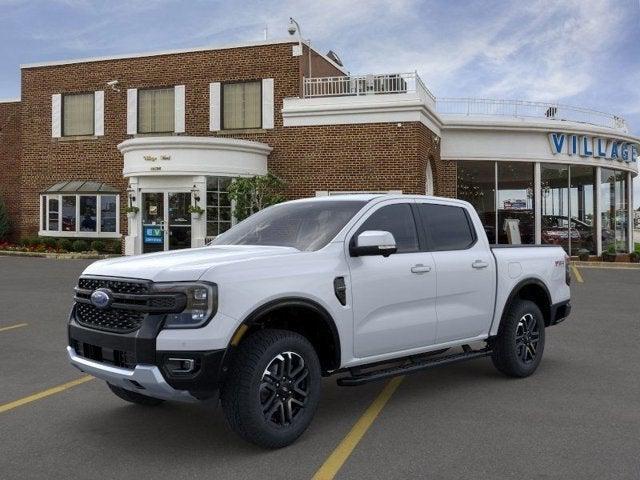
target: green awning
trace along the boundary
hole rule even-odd
[[[103,182],[89,181],[67,181],[57,183],[42,192],[43,194],[60,193],[58,194],[71,193],[75,194],[96,193],[113,193],[115,194],[120,193],[120,189],[109,185]]]

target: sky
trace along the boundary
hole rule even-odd
[[[592,108],[625,117],[633,134],[640,135],[640,0],[322,0],[308,1],[109,0],[0,0],[0,99],[20,96],[20,64],[44,61],[264,40],[265,29],[270,40],[287,37],[288,20],[291,15],[299,22],[303,34],[321,52],[335,50],[351,73],[418,72],[430,90],[438,97],[474,97],[552,101]],[[640,205],[640,181],[635,181],[635,202]]]

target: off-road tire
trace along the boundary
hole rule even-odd
[[[135,392],[124,389],[111,384],[107,381],[107,385],[112,392],[117,396],[125,401],[145,406],[157,406],[163,403],[164,400],[151,397]]]
[[[314,415],[320,398],[321,382],[321,372],[319,360],[313,347],[305,337],[292,331],[273,329],[265,329],[252,334],[242,341],[234,355],[221,394],[221,401],[225,416],[230,428],[246,441],[262,447],[275,449],[290,445],[307,429]],[[285,408],[290,419],[287,424]],[[289,395],[297,395],[292,401]],[[303,389],[307,394],[301,397]],[[299,366],[302,370],[295,373]],[[268,413],[275,408],[274,413]],[[290,367],[295,363],[296,368]]]
[[[492,360],[494,365],[499,371],[508,376],[521,378],[526,377],[534,373],[542,358],[545,341],[545,329],[544,318],[538,306],[531,301],[518,299],[513,301],[501,323],[497,337],[493,340],[493,347]]]

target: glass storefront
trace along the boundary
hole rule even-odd
[[[628,213],[627,200],[628,190],[627,173],[625,172],[602,168],[601,171],[601,179],[600,194],[602,233],[602,251],[611,253],[618,252],[626,252],[628,248],[627,242],[628,230]]]
[[[478,212],[491,243],[506,244],[536,244],[536,215],[539,215],[540,229],[538,233],[540,243],[562,246],[572,256],[584,249],[593,254],[598,254],[598,234],[602,241],[602,251],[628,252],[629,230],[629,189],[628,174],[623,171],[601,168],[601,184],[597,190],[597,168],[592,166],[545,163],[540,162],[540,193],[536,196],[535,163],[523,162],[459,161],[457,165],[457,198],[470,202]],[[601,228],[599,233],[596,213],[597,202],[600,202]],[[541,205],[534,204],[537,197]]]
[[[459,161],[457,169],[457,198],[464,200],[472,204],[480,216],[490,243],[496,243],[495,228],[496,212],[495,205],[496,171],[496,166],[495,162],[482,161]]]
[[[499,244],[535,244],[534,164],[527,162],[498,162],[497,174],[498,184],[497,200],[498,214],[497,228]]]
[[[231,227],[232,223],[232,211],[231,202],[227,193],[228,187],[232,180],[232,177],[214,176],[209,176],[207,180],[206,220],[207,224],[206,233],[207,237],[214,237],[223,233]]]

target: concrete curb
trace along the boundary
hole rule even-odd
[[[87,253],[57,253],[35,252],[29,252],[0,250],[0,256],[34,257],[39,258],[43,258],[63,260],[78,259],[104,259],[118,257],[122,255],[109,254]]]
[[[627,269],[631,270],[636,269],[640,269],[640,263],[627,263],[605,262],[591,262],[575,261],[571,261],[571,265],[582,268],[588,268],[611,269]]]

